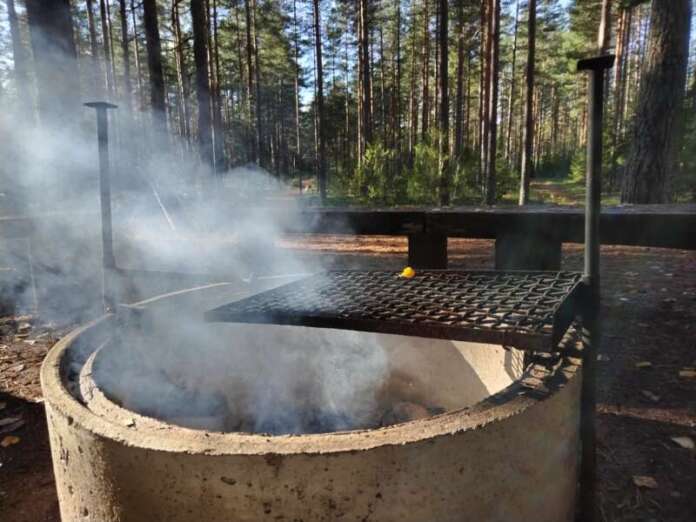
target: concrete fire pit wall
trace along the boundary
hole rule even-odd
[[[280,520],[307,522],[337,520],[404,521],[514,520],[557,521],[572,520],[575,502],[580,380],[576,359],[537,359],[515,383],[474,405],[429,418],[375,430],[296,436],[272,436],[197,431],[156,421],[141,423],[135,417],[99,416],[87,409],[70,385],[69,378],[110,335],[115,318],[107,316],[72,333],[55,346],[42,367],[42,378],[61,513],[64,521],[84,520],[129,522],[238,521]],[[230,288],[219,287],[169,298],[169,303],[194,307],[229,300]],[[206,293],[217,298],[201,299]]]

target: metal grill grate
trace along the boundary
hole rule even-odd
[[[411,279],[401,278],[396,272],[374,271],[337,271],[318,274],[208,311],[205,315],[206,321],[291,325],[360,330],[374,332],[491,343],[538,351],[553,351],[576,315],[577,297],[582,286],[580,274],[567,272],[446,271],[420,271]]]

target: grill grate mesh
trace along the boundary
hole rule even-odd
[[[362,330],[375,332],[493,343],[540,351],[552,351],[575,317],[581,274],[567,272],[420,271],[411,279],[399,277],[398,273],[382,271],[334,271],[317,274],[209,311],[205,317],[207,321],[279,324]]]

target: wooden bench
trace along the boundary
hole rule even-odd
[[[414,209],[305,209],[297,215],[282,209],[269,208],[269,213],[277,214],[276,223],[282,223],[287,233],[408,236],[408,252],[409,264],[418,268],[442,269],[447,267],[447,238],[452,237],[495,239],[495,265],[497,269],[559,270],[561,261],[561,246],[563,242],[580,243],[584,242],[584,213],[582,208],[547,206],[502,206],[498,207],[460,207],[443,210],[418,208]],[[600,227],[601,243],[609,245],[624,245],[696,250],[696,204],[683,205],[651,205],[607,207],[602,210]],[[49,222],[59,216],[48,214],[34,217],[0,217],[0,238],[30,238],[37,222],[44,221]],[[225,219],[234,219],[234,215],[227,215]],[[237,209],[241,214],[245,209]]]
[[[495,239],[495,264],[497,269],[530,269],[559,270],[561,260],[561,246],[563,242],[580,243],[584,242],[584,213],[582,208],[547,206],[505,207],[462,207],[443,210],[435,209],[379,210],[347,209],[313,209],[303,211],[300,221],[289,224],[286,231],[296,233],[312,233],[409,236],[409,263],[415,267],[436,269],[447,267],[447,237]],[[607,207],[602,210],[600,222],[601,244],[655,247],[696,250],[696,205],[650,205],[626,206]]]

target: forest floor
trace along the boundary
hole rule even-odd
[[[693,521],[696,517],[696,455],[692,444],[696,437],[696,381],[693,368],[696,364],[696,252],[645,248],[607,247],[602,249],[602,277],[604,332],[599,365],[598,447],[600,512],[603,521]],[[0,448],[0,520],[11,522],[57,522],[59,518],[38,374],[40,364],[47,350],[66,329],[42,324],[39,317],[9,317],[0,321],[0,442],[9,440],[15,444]],[[335,267],[365,267],[402,268],[408,247],[404,238],[372,237],[318,236],[311,238],[287,238],[281,246],[303,256],[321,256]],[[471,268],[493,267],[492,241],[455,239],[450,242],[450,259],[453,266]],[[582,253],[580,245],[564,245],[564,268],[581,269]]]
[[[567,177],[565,178],[545,178],[533,180],[531,186],[531,198],[534,203],[549,203],[557,205],[580,205],[584,204],[585,190],[585,181]],[[604,191],[602,195],[602,204],[607,206],[618,205],[620,201],[618,191],[608,192]],[[513,200],[517,200],[516,193]]]

